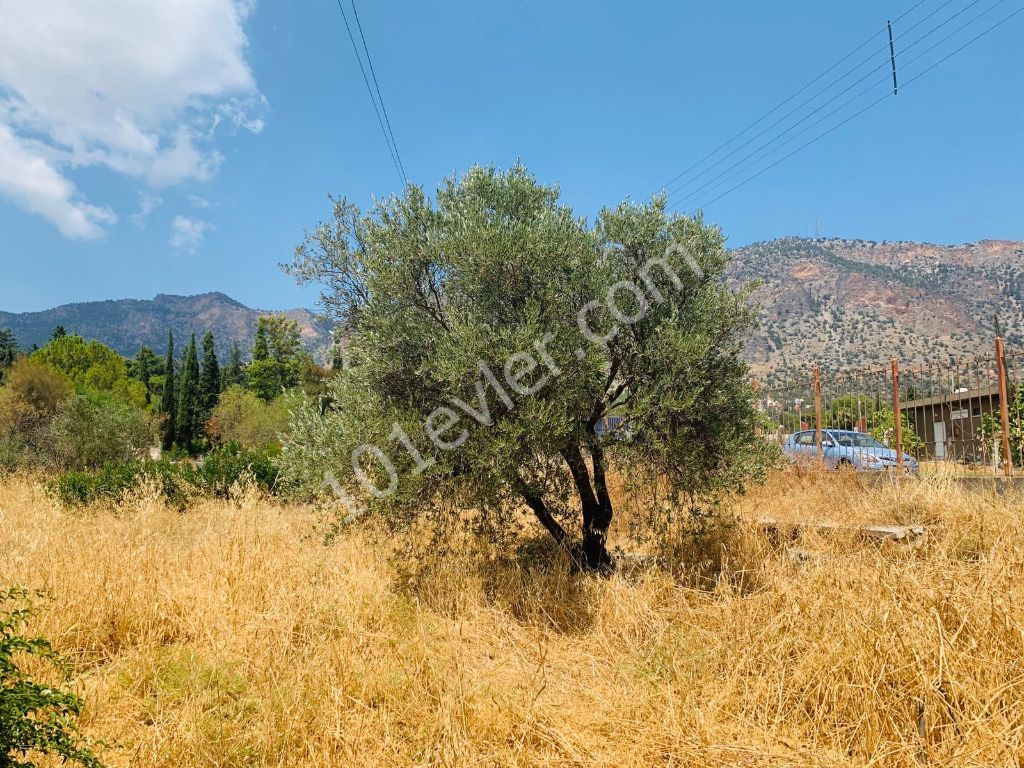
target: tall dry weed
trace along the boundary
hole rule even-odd
[[[163,507],[156,495],[142,493],[116,508],[70,514],[52,505],[33,478],[13,478],[0,486],[0,583],[45,589],[52,600],[34,627],[74,661],[87,706],[85,728],[112,745],[103,757],[111,766],[787,766],[1018,766],[1024,753],[1024,511],[1020,496],[965,489],[943,476],[900,485],[870,484],[857,477],[786,473],[722,510],[732,522],[706,539],[711,549],[681,550],[675,563],[623,569],[610,579],[576,575],[556,549],[525,536],[516,547],[493,547],[456,528],[443,547],[417,548],[365,526],[344,531],[324,546],[317,512],[238,492],[229,502],[200,502],[183,512]],[[854,527],[874,523],[924,524],[929,532],[920,546],[864,542]],[[793,522],[827,520],[849,526],[772,543],[757,522],[764,517]],[[679,565],[687,556],[704,563],[696,574]],[[618,544],[632,549],[623,525]]]

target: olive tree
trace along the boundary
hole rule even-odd
[[[741,349],[753,319],[745,291],[733,292],[721,278],[728,259],[720,232],[701,220],[667,213],[664,198],[605,209],[591,225],[559,201],[558,188],[540,184],[520,165],[505,172],[479,167],[443,183],[432,200],[414,185],[365,214],[344,199],[335,202],[332,219],[311,231],[286,269],[301,282],[322,285],[321,307],[346,336],[348,364],[332,381],[326,398],[297,404],[282,460],[283,478],[309,493],[324,488],[325,480],[352,506],[408,520],[442,501],[472,510],[500,528],[524,508],[587,569],[603,569],[613,565],[605,544],[614,509],[607,475],[612,470],[664,481],[692,504],[741,485],[758,467],[763,444],[754,437],[756,414]]]

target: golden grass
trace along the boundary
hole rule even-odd
[[[696,589],[662,571],[632,571],[608,579],[574,576],[549,556],[533,567],[477,546],[439,562],[419,563],[419,579],[395,572],[382,539],[352,530],[325,548],[314,511],[246,496],[175,512],[144,496],[116,510],[63,513],[28,477],[0,483],[0,584],[47,589],[53,599],[31,628],[48,636],[76,664],[87,733],[111,743],[102,756],[110,766],[920,766],[1020,766],[1024,750],[1024,522],[1021,498],[966,491],[942,477],[900,486],[865,487],[854,477],[785,474],[734,505],[741,521],[721,538],[721,568],[709,589]],[[781,519],[926,524],[930,532],[924,547],[873,546],[843,532],[796,542],[807,558],[769,544],[750,521],[768,515]]]

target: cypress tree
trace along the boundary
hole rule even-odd
[[[7,328],[0,328],[0,385],[3,382],[5,370],[13,364],[18,355],[18,344],[13,331]]]
[[[201,415],[199,427],[203,425],[214,407],[216,406],[221,388],[221,371],[216,353],[214,337],[212,331],[207,331],[204,335],[202,341],[203,354],[202,369],[199,388],[201,404]]]
[[[165,378],[161,404],[161,409],[164,419],[162,426],[162,444],[164,449],[170,449],[176,440],[176,424],[177,420],[176,403],[176,391],[173,331],[169,331],[168,343],[165,364]]]
[[[151,349],[142,344],[130,368],[130,375],[145,385],[146,389],[146,404],[150,406],[152,399],[152,376],[158,372],[159,365],[159,361]]]
[[[252,360],[255,362],[260,362],[269,359],[269,346],[266,322],[265,318],[261,317],[258,320],[252,351]]]
[[[200,372],[194,333],[183,357],[182,370],[177,408],[176,436],[178,445],[190,450],[194,441],[198,435],[197,425],[200,414],[199,391],[199,380]]]
[[[11,367],[18,356],[18,343],[13,331],[7,328],[0,328],[0,368]]]
[[[229,362],[224,370],[222,380],[222,385],[225,389],[230,386],[235,385],[244,385],[246,381],[244,366],[242,361],[240,348],[236,340],[232,345]]]

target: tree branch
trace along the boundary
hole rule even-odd
[[[538,520],[560,545],[564,543],[567,535],[564,529],[553,516],[548,509],[541,496],[526,484],[522,479],[517,477],[513,484],[516,490],[521,496],[534,513]]]

